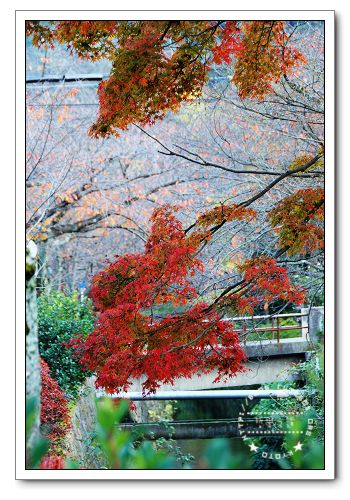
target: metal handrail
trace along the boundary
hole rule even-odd
[[[283,318],[292,317],[303,317],[308,316],[308,313],[283,313],[285,314],[280,314],[272,315],[274,314],[267,315],[249,316],[245,316],[229,318],[223,318],[224,321],[235,321],[244,320],[265,319]]]
[[[134,391],[110,394],[107,395],[103,390],[96,390],[96,397],[100,398],[101,397],[107,396],[114,399],[129,399],[133,401],[158,400],[212,399],[243,399],[247,398],[251,400],[254,399],[280,398],[295,397],[300,396],[305,392],[300,389],[260,389],[256,390],[220,390],[172,391],[159,391],[153,394],[149,394],[145,395],[141,392],[134,392]]]
[[[281,338],[281,332],[291,330],[300,330],[301,335],[293,338],[303,338],[303,330],[308,330],[308,326],[296,324],[296,325],[280,325],[280,319],[291,318],[299,318],[308,316],[308,313],[299,313],[288,313],[272,315],[267,315],[247,316],[228,318],[223,318],[224,321],[231,322],[242,322],[243,324],[241,329],[235,329],[235,331],[243,337],[243,343],[247,345],[247,338],[250,333],[255,333],[272,332],[272,339],[267,340],[277,341],[279,345]],[[261,327],[254,327],[254,320],[269,320],[272,322],[271,326]],[[246,322],[252,322],[253,324],[250,329]],[[274,332],[277,332],[277,339],[274,338]],[[276,320],[277,325],[273,324]]]

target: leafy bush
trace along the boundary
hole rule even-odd
[[[47,454],[42,460],[40,464],[40,469],[64,469],[65,466],[63,458],[60,456],[52,454]]]
[[[129,406],[127,401],[122,400],[117,404],[106,398],[97,404],[97,440],[108,461],[108,468],[113,469],[169,469],[176,468],[176,461],[174,457],[169,456],[165,450],[156,450],[151,443],[145,441],[137,446],[137,439],[132,433],[119,430],[117,424],[122,421],[128,410]]]
[[[41,435],[40,433],[35,435],[33,440],[29,445],[29,437],[32,431],[36,424],[35,423],[38,413],[38,406],[36,398],[32,397],[32,398],[26,400],[26,466],[30,469],[34,469],[38,468],[43,458],[49,449],[49,440]]]
[[[96,441],[94,445],[98,453],[103,453],[106,458],[108,469],[178,469],[179,465],[175,456],[165,450],[158,450],[149,442],[140,441],[139,437],[133,432],[120,431],[117,426],[123,419],[128,410],[128,404],[124,399],[117,403],[106,398],[97,404],[97,414]],[[264,460],[263,468],[257,462],[257,457],[246,449],[236,453],[232,452],[229,439],[212,439],[200,458],[201,469],[267,469],[266,465],[273,465],[272,469],[323,469],[324,447],[322,442],[307,440],[302,454],[297,453],[291,454],[291,458],[284,458],[276,462]],[[79,464],[69,459],[65,459],[53,452],[47,454],[47,446],[44,439],[39,438],[38,443],[35,443],[33,455],[29,468],[54,469],[80,469]],[[284,445],[286,452],[291,451],[295,445],[294,435],[286,436]],[[27,412],[27,424],[29,427],[32,421],[31,413]],[[182,469],[193,469],[190,463],[185,463]],[[306,424],[300,421],[300,428]],[[260,441],[258,448],[262,449]]]
[[[290,369],[289,373],[299,375],[303,381],[303,395],[299,398],[295,397],[276,400],[272,398],[261,400],[252,410],[252,415],[285,415],[280,417],[283,427],[287,430],[293,429],[293,433],[286,433],[282,436],[275,435],[271,441],[271,436],[254,438],[254,443],[259,445],[260,452],[254,458],[253,469],[270,468],[295,469],[322,469],[324,465],[324,382],[323,350],[321,344],[316,352],[311,353],[311,357],[308,361],[301,363]],[[270,452],[274,447],[287,452],[294,449],[301,433],[303,437],[302,442],[303,449],[302,453],[292,453],[280,460],[261,460],[261,451]],[[291,381],[289,382],[277,382],[265,385],[263,389],[295,389],[300,387],[298,383]],[[271,431],[280,430],[280,423],[270,427]],[[286,415],[293,415],[300,415],[296,418]],[[307,425],[311,421],[313,425]]]
[[[124,399],[116,404],[107,398],[99,402],[97,409],[97,440],[108,460],[108,468],[113,469],[175,469],[179,468],[176,458],[176,454],[172,454],[170,450],[159,450],[149,442],[143,442],[139,444],[138,440],[133,432],[119,431],[117,424],[122,420],[128,409],[128,403]],[[255,468],[251,452],[245,451],[233,453],[231,449],[230,440],[225,438],[211,440],[200,459],[201,468],[218,470],[243,469],[249,470]],[[293,454],[290,459],[280,460],[279,469],[323,469],[324,444],[310,440],[305,444],[305,450],[303,454]],[[295,438],[287,435],[285,445],[286,452],[292,450],[295,444]],[[192,469],[192,465],[184,462],[182,469]],[[305,425],[306,422],[300,422],[300,428]]]
[[[65,344],[78,334],[82,334],[85,338],[93,329],[94,319],[90,300],[86,299],[80,302],[77,293],[67,296],[60,292],[53,292],[55,293],[41,295],[38,300],[38,323],[39,349],[41,357],[48,363],[52,377],[58,382],[60,387],[69,398],[76,398],[80,387],[89,373],[84,370],[74,356],[71,348],[65,346]]]
[[[62,450],[62,445],[65,437],[70,427],[70,418],[68,406],[68,402],[58,384],[50,375],[49,367],[45,361],[41,360],[41,408],[40,421],[42,434],[48,438],[50,443],[49,451],[53,451],[59,454]]]

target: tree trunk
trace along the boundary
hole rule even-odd
[[[25,327],[26,331],[26,404],[35,410],[35,414],[32,425],[27,434],[26,438],[27,450],[27,457],[29,457],[35,440],[39,437],[40,429],[40,394],[41,386],[38,341],[37,307],[36,290],[36,280],[35,276],[37,248],[33,242],[29,242],[26,251],[26,323]]]

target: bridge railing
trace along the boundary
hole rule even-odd
[[[279,344],[284,339],[307,339],[308,325],[301,319],[309,315],[306,313],[301,313],[291,313],[272,315],[263,315],[225,318],[223,320],[239,324],[240,328],[234,328],[238,334],[241,341],[245,344],[256,341],[267,340]],[[294,320],[292,325],[285,322],[289,319]]]

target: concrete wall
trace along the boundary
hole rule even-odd
[[[159,388],[159,391],[192,390],[199,390],[229,387],[248,387],[254,385],[261,385],[273,382],[280,382],[295,379],[295,375],[289,375],[288,370],[293,364],[304,360],[304,355],[297,355],[270,358],[263,361],[255,360],[251,360],[246,363],[247,371],[236,375],[226,382],[212,383],[218,373],[215,371],[209,374],[198,376],[194,376],[190,379],[186,379],[182,378],[175,381],[174,385],[164,384]],[[142,390],[142,379],[140,380],[135,380],[129,390],[138,392]]]

